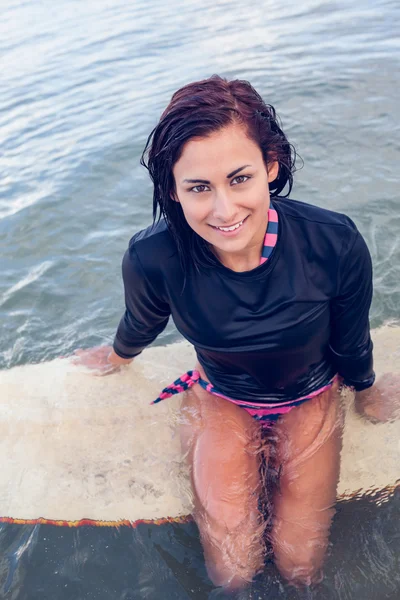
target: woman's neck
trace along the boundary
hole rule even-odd
[[[242,272],[252,270],[260,265],[260,259],[262,248],[262,244],[258,248],[254,248],[251,252],[247,251],[247,253],[242,255],[238,254],[226,253],[222,253],[218,252],[217,256],[221,263],[228,268],[234,271],[238,272]]]

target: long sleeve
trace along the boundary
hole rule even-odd
[[[345,384],[354,387],[357,392],[369,387],[374,383],[375,377],[372,352],[373,344],[370,336],[369,313],[372,297],[373,288],[372,283],[372,264],[370,254],[366,244],[359,231],[349,232],[349,243],[341,258],[339,265],[338,279],[339,283],[336,297],[331,301],[331,328],[330,347],[334,364],[338,372],[344,379]]]
[[[136,356],[158,336],[165,328],[168,322],[170,311],[169,305],[157,293],[144,271],[134,245],[130,244],[129,248],[124,255],[122,263],[122,272],[124,285],[126,310],[118,326],[113,345],[114,351],[123,358],[131,358]]]

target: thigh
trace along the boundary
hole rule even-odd
[[[193,515],[199,529],[209,574],[215,585],[224,585],[233,581],[248,581],[263,567],[264,545],[263,541],[264,523],[258,507],[258,500],[261,484],[259,473],[260,455],[260,426],[245,410],[228,401],[212,395],[196,384],[185,394],[181,410],[181,434],[182,446],[189,462],[194,506]]]
[[[215,516],[219,520],[232,514],[231,519],[238,522],[246,513],[246,502],[242,501],[255,496],[259,491],[260,485],[259,468],[261,447],[260,426],[247,412],[233,403],[209,393],[197,384],[185,393],[181,407],[180,431],[182,447],[189,463],[196,510],[208,513],[208,518]],[[197,367],[204,379],[207,379],[199,364]]]
[[[274,498],[274,523],[272,537],[277,566],[287,579],[304,583],[309,583],[318,579],[328,543],[329,531],[333,515],[340,469],[340,456],[343,427],[343,416],[337,384],[333,388],[306,402],[283,416],[276,426],[276,441],[274,461],[280,468],[279,486]]]

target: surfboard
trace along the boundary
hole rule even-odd
[[[103,377],[95,376],[84,368],[73,365],[69,359],[58,359],[48,362],[19,366],[0,372],[0,443],[3,471],[0,483],[0,521],[19,523],[50,523],[61,525],[99,524],[110,525],[187,520],[192,508],[187,469],[181,455],[177,424],[181,394],[155,405],[150,404],[164,387],[194,365],[195,355],[191,345],[183,341],[168,346],[148,348],[130,365],[118,373]],[[338,494],[339,498],[352,497],[377,490],[391,494],[400,481],[400,420],[382,424],[373,424],[355,414],[351,396],[344,397],[346,413],[341,472]],[[388,324],[372,332],[375,349],[375,364],[378,377],[386,372],[400,372],[400,327]]]

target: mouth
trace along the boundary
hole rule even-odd
[[[213,229],[223,234],[227,235],[231,235],[235,234],[241,230],[249,215],[246,217],[241,221],[229,226],[216,226],[210,225]]]

